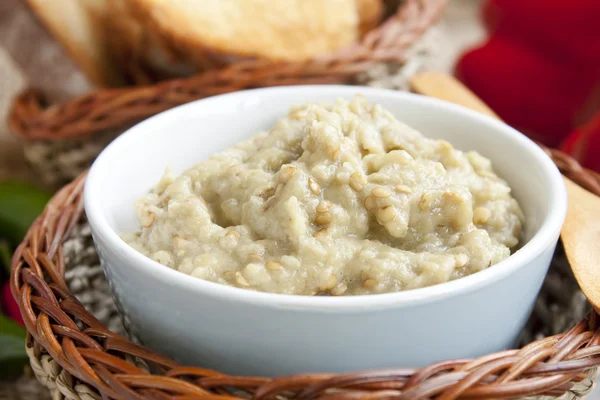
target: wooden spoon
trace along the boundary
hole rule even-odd
[[[561,231],[561,236],[566,254],[576,279],[583,292],[596,311],[600,313],[600,266],[598,266],[600,259],[600,198],[587,191],[563,176],[566,185],[568,200],[568,208],[566,218]],[[483,113],[495,118],[500,119],[484,102],[457,80],[449,75],[438,73],[428,72],[415,75],[411,80],[411,88],[417,93],[455,103]]]

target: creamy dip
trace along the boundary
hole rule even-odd
[[[392,292],[428,286],[459,278],[482,270],[508,257],[518,243],[523,219],[522,213],[506,182],[495,174],[489,160],[475,152],[461,152],[444,140],[430,139],[397,120],[385,109],[358,96],[352,101],[339,100],[334,104],[308,104],[293,109],[269,130],[199,163],[179,176],[167,172],[149,194],[135,203],[141,230],[123,237],[132,247],[161,264],[198,278],[223,284],[265,292],[304,295],[354,295]]]

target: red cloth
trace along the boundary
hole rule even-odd
[[[569,136],[571,143],[582,139],[577,126],[582,110],[588,108],[595,89],[600,86],[600,0],[489,0],[483,8],[483,20],[490,32],[490,39],[481,46],[463,55],[456,67],[457,75],[478,95],[494,109],[505,121],[533,138],[553,147],[558,147]],[[597,124],[590,124],[585,129],[586,149],[576,156],[589,167],[593,164],[597,169],[600,156],[600,135]],[[571,144],[562,147],[572,151],[575,147]],[[595,109],[600,113],[600,103]]]
[[[5,282],[0,289],[0,302],[1,308],[5,315],[10,318],[14,320],[24,326],[24,322],[17,304],[11,292],[9,282]]]

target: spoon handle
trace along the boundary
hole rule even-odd
[[[596,224],[600,217],[600,203],[597,197],[563,176],[565,182],[569,204],[565,221],[561,231],[561,237],[567,258],[571,268],[580,287],[596,311],[600,313],[600,270],[596,267],[600,256],[600,230]],[[417,93],[455,103],[480,112],[497,119],[501,119],[486,104],[454,77],[442,73],[428,72],[415,75],[411,80],[411,89]]]
[[[482,113],[497,119],[501,118],[472,92],[456,79],[450,75],[434,72],[423,72],[413,76],[410,81],[411,87],[414,92],[454,103]]]

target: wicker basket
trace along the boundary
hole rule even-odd
[[[246,60],[218,69],[210,70],[190,78],[178,79],[157,83],[151,86],[99,90],[60,104],[45,106],[43,95],[35,90],[29,90],[15,99],[9,118],[11,130],[26,140],[26,156],[45,185],[56,189],[70,181],[88,166],[102,148],[128,126],[166,109],[204,97],[249,88],[280,85],[317,83],[338,83],[345,82],[384,63],[405,63],[411,47],[432,24],[439,18],[447,0],[388,0],[392,13],[381,25],[364,36],[360,42],[341,51],[304,62],[286,63],[275,63],[262,60]]]
[[[231,376],[200,368],[182,366],[121,336],[123,326],[110,318],[110,329],[96,318],[116,313],[114,305],[106,301],[107,289],[101,296],[101,307],[89,299],[67,266],[66,255],[71,265],[92,252],[89,231],[82,214],[82,192],[85,173],[58,193],[32,227],[13,258],[11,283],[29,332],[28,351],[32,368],[37,378],[49,388],[55,398],[165,398],[230,400],[248,398],[306,399],[311,398],[335,399],[380,398],[416,399],[501,398],[577,399],[588,393],[594,385],[596,368],[600,363],[600,316],[595,312],[577,322],[589,307],[580,293],[559,248],[530,321],[521,339],[524,348],[496,353],[473,360],[447,360],[422,369],[393,369],[345,374],[306,374],[274,379],[255,377]],[[565,175],[595,194],[600,195],[600,176],[584,169],[573,159],[561,152],[544,148]],[[85,267],[97,282],[98,267]],[[567,333],[557,333],[574,325]],[[72,231],[77,239],[69,237]]]
[[[274,379],[225,375],[215,371],[184,366],[140,346],[108,329],[86,309],[69,288],[65,280],[65,243],[70,233],[82,220],[82,193],[85,173],[57,193],[32,227],[13,257],[11,285],[28,329],[28,351],[33,369],[40,380],[55,391],[55,395],[63,395],[70,399],[93,399],[106,398],[129,399],[153,398],[233,400],[245,398],[310,399],[403,399],[508,398],[534,396],[541,398],[564,396],[573,400],[588,392],[594,382],[595,370],[600,363],[600,316],[594,312],[567,332],[537,340],[518,350],[509,350],[471,360],[449,360],[421,369],[393,369],[345,374],[307,374]],[[581,168],[573,159],[557,151],[547,150],[565,175],[600,196],[600,180],[598,176]]]
[[[34,224],[13,258],[11,285],[27,326],[30,363],[37,378],[53,392],[53,398],[84,399],[116,398],[121,399],[199,399],[232,400],[245,398],[310,399],[405,399],[506,398],[523,397],[576,399],[588,393],[594,383],[596,366],[600,365],[600,321],[595,313],[575,324],[568,318],[556,319],[552,315],[557,287],[568,280],[571,289],[575,284],[563,263],[563,270],[551,272],[553,280],[547,280],[534,314],[522,339],[524,348],[489,355],[473,360],[450,360],[421,369],[397,369],[346,374],[308,374],[276,379],[230,376],[206,369],[182,366],[121,336],[122,327],[115,323],[103,324],[99,314],[114,311],[103,296],[100,310],[76,288],[65,255],[74,263],[73,256],[90,250],[72,239],[72,235],[87,231],[82,206],[83,173],[57,193],[41,216]],[[101,148],[126,126],[157,112],[201,97],[249,87],[315,82],[340,82],[381,62],[402,60],[406,48],[437,16],[445,0],[407,0],[401,10],[357,46],[337,55],[301,64],[268,65],[257,62],[243,63],[188,79],[166,82],[149,87],[98,91],[64,104],[43,108],[40,96],[34,92],[27,92],[15,102],[11,116],[12,129],[31,142],[30,148],[48,157],[65,148],[78,150],[63,154],[75,156],[76,170],[85,168]],[[600,195],[600,178],[563,153],[546,149],[564,174],[593,193]],[[569,308],[570,296],[558,296],[572,317],[583,314],[581,295],[577,292],[575,312]],[[566,334],[556,332],[574,325]],[[93,274],[98,280],[99,269],[95,268]]]

